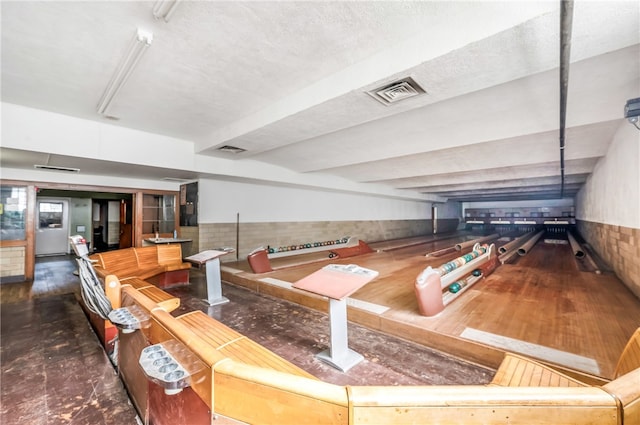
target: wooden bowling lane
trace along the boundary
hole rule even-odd
[[[411,247],[418,245],[434,243],[435,242],[449,240],[453,239],[466,240],[466,236],[470,233],[465,231],[455,232],[456,233],[440,234],[428,235],[406,238],[396,239],[385,241],[381,241],[369,243],[369,246],[376,251],[391,251]],[[457,242],[453,242],[454,245]]]
[[[391,241],[394,243],[389,247],[381,243],[372,244],[380,251],[388,252],[396,262],[416,256],[424,256],[428,255],[433,258],[440,258],[435,262],[443,262],[441,258],[455,258],[470,250],[470,248],[461,253],[453,248],[456,244],[474,240],[483,236],[466,232],[459,232],[447,235],[440,235],[436,237],[424,237],[422,242],[417,238],[413,238],[407,239],[404,245],[399,240]],[[502,244],[508,242],[507,238],[500,240],[498,239],[491,242],[496,244],[496,248]],[[441,252],[437,257],[430,255],[435,252]],[[444,252],[441,251],[451,249],[450,251]]]
[[[436,267],[461,255],[458,251],[439,257],[425,257],[422,247],[414,245],[385,252],[378,252],[342,259],[334,259],[287,268],[262,275],[245,275],[235,281],[256,281],[266,277],[293,283],[329,263],[354,264],[379,271],[380,276],[355,293],[351,298],[387,308],[383,313],[374,313],[355,308],[349,308],[349,319],[374,329],[420,343],[489,367],[496,367],[506,350],[520,352],[531,357],[546,356],[543,360],[569,368],[576,368],[570,356],[579,356],[591,361],[582,371],[596,376],[611,377],[618,357],[627,339],[638,325],[637,319],[640,315],[640,301],[613,275],[580,272],[569,245],[545,244],[542,238],[525,257],[519,257],[515,263],[501,266],[490,276],[477,283],[436,317],[428,318],[419,314],[414,291],[415,277],[428,265]],[[268,288],[263,290],[326,312],[325,303],[282,290],[274,291]],[[478,335],[488,335],[502,343],[508,343],[507,348],[494,345],[495,341],[477,341]],[[442,247],[456,242],[450,240],[434,242],[435,246]]]

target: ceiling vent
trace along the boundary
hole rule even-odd
[[[427,93],[410,77],[405,78],[367,92],[371,96],[383,104],[387,106],[397,103],[403,100]]]
[[[36,169],[40,169],[52,171],[59,171],[66,172],[79,173],[81,169],[69,167],[54,166],[46,165],[34,165],[35,170]]]
[[[192,179],[181,178],[171,177],[163,177],[162,180],[165,181],[176,182],[183,183],[192,180]]]
[[[241,148],[228,145],[226,145],[216,149],[219,151],[236,154],[241,153],[246,151],[246,150]]]

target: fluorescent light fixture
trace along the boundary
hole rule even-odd
[[[66,172],[79,173],[81,169],[77,168],[61,166],[56,166],[44,165],[34,164],[34,169],[39,169],[51,171],[61,171]]]
[[[155,4],[153,10],[153,15],[156,20],[162,19],[168,23],[178,4],[180,0],[158,0]]]
[[[136,34],[125,56],[113,75],[100,100],[97,106],[97,112],[105,116],[107,110],[129,77],[135,67],[146,50],[151,44],[153,39],[153,34],[137,28]]]
[[[484,221],[480,220],[468,220],[467,219],[466,224],[484,224]]]
[[[490,221],[490,224],[511,224],[511,222],[507,220],[494,220]]]

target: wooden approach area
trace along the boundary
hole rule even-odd
[[[348,301],[348,319],[353,322],[443,351],[451,355],[492,368],[498,368],[507,351],[522,354],[560,368],[586,382],[601,383],[600,378],[611,379],[618,359],[628,339],[640,324],[640,300],[612,273],[598,274],[585,270],[585,265],[575,258],[569,244],[547,243],[544,239],[559,240],[567,238],[564,234],[544,234],[526,256],[516,256],[510,264],[500,265],[492,274],[478,282],[436,316],[430,318],[419,315],[414,286],[416,277],[427,266],[437,267],[471,250],[455,251],[436,256],[426,255],[478,237],[466,234],[430,236],[368,244],[376,252],[345,258],[328,258],[328,252],[298,255],[270,260],[275,271],[254,275],[246,261],[226,262],[222,265],[222,279],[258,292],[285,299],[325,312],[329,309],[326,299],[292,288],[291,284],[329,264],[354,264],[378,271],[379,276],[352,295]],[[498,247],[512,239],[513,235],[492,241]]]

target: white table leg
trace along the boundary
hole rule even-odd
[[[207,261],[205,265],[207,286],[207,299],[203,300],[210,306],[222,304],[229,302],[227,298],[222,295],[220,268],[220,262],[219,258],[214,258],[214,259]]]
[[[341,300],[329,299],[330,339],[330,348],[318,354],[317,357],[344,372],[345,372],[363,360],[363,356],[356,352],[348,348],[347,321],[347,304],[346,298]]]

